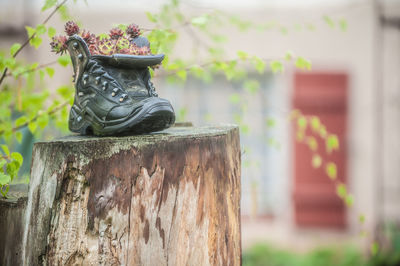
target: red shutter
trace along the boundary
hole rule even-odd
[[[325,144],[318,136],[318,152],[323,159],[323,162],[331,161],[336,163],[338,172],[338,180],[345,183],[347,179],[346,158],[346,142],[347,98],[348,79],[346,74],[336,73],[295,73],[293,105],[295,109],[299,109],[304,115],[316,115],[326,127],[328,132],[338,135],[340,147],[338,151],[334,151],[329,155],[325,150]],[[324,163],[318,170],[311,166],[312,153],[308,146],[296,140],[296,129],[293,127],[294,159],[294,184],[293,188],[294,210],[295,224],[301,227],[329,227],[344,228],[346,225],[346,208],[342,201],[336,194],[336,189],[333,183],[325,173],[325,167]],[[307,135],[312,134],[308,128]]]

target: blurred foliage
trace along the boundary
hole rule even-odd
[[[256,244],[248,250],[244,250],[242,258],[243,266],[362,266],[367,264],[361,253],[353,247],[340,248],[330,247],[320,247],[310,252],[304,254],[295,252],[288,250],[279,249],[267,244]]]
[[[382,247],[380,250],[377,243],[372,243],[370,255],[366,256],[353,246],[327,247],[319,247],[306,253],[295,252],[291,250],[277,248],[271,245],[263,243],[257,244],[246,250],[244,250],[242,258],[243,266],[400,266],[400,225],[388,224],[382,228],[380,243],[382,243]],[[360,216],[360,220],[365,218]]]

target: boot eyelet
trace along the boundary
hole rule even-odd
[[[121,102],[122,102],[127,98],[127,94],[122,94],[120,99],[118,100]]]
[[[74,42],[73,44],[73,48],[76,50],[79,46],[77,42]]]
[[[84,74],[82,78],[84,86],[85,84],[86,86],[86,84],[88,80],[89,76],[88,74]]]
[[[101,78],[102,77],[96,77],[95,80],[95,82],[97,85],[100,84]]]
[[[84,55],[80,54],[78,55],[78,59],[82,61],[83,60],[83,56]]]
[[[112,94],[113,98],[115,96],[118,91],[118,88],[114,88]]]
[[[105,90],[107,89],[108,84],[105,80],[105,82],[103,82],[102,89]]]

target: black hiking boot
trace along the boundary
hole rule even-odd
[[[169,101],[158,97],[150,80],[149,66],[159,64],[163,59],[163,55],[138,56],[117,54],[109,56],[101,55],[91,55],[85,41],[78,35],[69,37],[67,44],[74,70],[74,76],[76,92],[69,118],[69,130],[85,135],[91,134],[98,135],[120,135],[148,133],[162,130],[171,126],[175,120],[174,111]]]

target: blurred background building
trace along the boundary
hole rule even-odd
[[[283,74],[250,74],[261,83],[261,88],[256,94],[242,93],[239,85],[228,81],[223,77],[216,77],[212,83],[205,83],[189,76],[185,86],[171,85],[161,73],[153,79],[160,96],[168,98],[181,116],[197,125],[235,122],[235,115],[241,108],[230,103],[230,95],[237,92],[248,105],[243,119],[248,126],[248,133],[240,135],[243,148],[242,189],[242,235],[244,248],[258,241],[269,241],[279,245],[306,249],[322,243],[334,244],[347,242],[362,246],[371,239],[359,237],[359,232],[363,230],[373,233],[380,226],[388,222],[400,222],[400,1],[345,0],[313,1],[282,0],[278,1],[184,0],[180,7],[191,16],[206,13],[215,8],[256,23],[279,22],[282,26],[280,30],[259,31],[253,30],[243,33],[232,27],[224,27],[220,31],[229,38],[224,47],[228,58],[235,58],[238,49],[268,59],[281,58],[289,50],[312,61],[312,71],[300,71],[288,63]],[[339,135],[340,149],[332,158],[338,166],[338,178],[345,183],[354,197],[353,208],[346,208],[336,194],[336,189],[323,171],[311,167],[311,152],[302,144],[296,142],[293,127],[288,117],[293,107],[307,114],[318,115],[331,133]],[[88,0],[69,5],[71,14],[87,28],[96,33],[104,32],[114,24],[135,22],[144,28],[154,27],[146,18],[145,12],[158,10],[164,1],[98,1]],[[37,25],[45,15],[40,13],[41,1],[23,0],[0,0],[0,47],[4,48],[17,41],[22,42],[26,37],[24,25]],[[202,44],[183,28],[176,28],[180,35],[173,57],[190,58]],[[46,44],[37,51],[32,48],[25,49],[23,56],[27,61],[53,62],[57,57],[49,52],[50,47]],[[48,86],[55,88],[71,81],[72,68],[56,67],[56,76]],[[338,24],[331,28],[323,18],[327,15],[335,19],[344,19],[348,26],[343,32]],[[50,23],[61,33],[63,22],[56,18]],[[276,125],[270,128],[265,121],[271,117]],[[359,214],[365,214],[365,225],[359,222]]]

